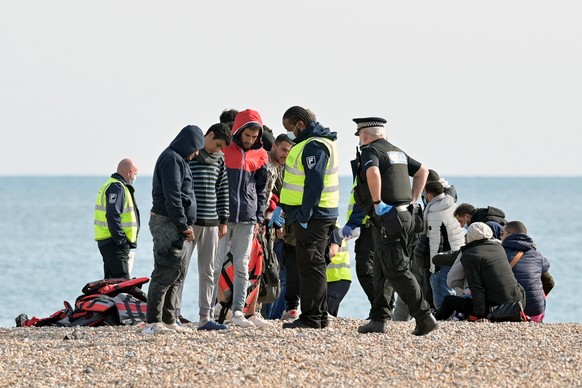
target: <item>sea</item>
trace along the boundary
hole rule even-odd
[[[0,202],[3,206],[3,215],[0,220],[0,327],[15,327],[15,317],[24,312],[29,316],[46,317],[63,308],[63,301],[74,302],[84,285],[103,276],[102,260],[93,236],[94,205],[98,189],[108,177],[90,177],[76,176],[8,177],[0,177]],[[582,208],[575,199],[582,191],[582,177],[445,177],[457,190],[459,203],[466,202],[478,207],[494,206],[504,210],[507,220],[519,220],[525,223],[538,248],[551,261],[550,271],[557,285],[548,296],[545,322],[582,322],[582,253],[578,251],[582,246]],[[142,215],[142,223],[132,276],[150,276],[153,269],[152,240],[148,227],[149,213],[151,206],[151,177],[140,175],[135,183],[136,199]],[[362,319],[367,317],[369,304],[357,280],[354,264],[352,266],[353,280],[349,291],[340,306],[339,316]],[[186,279],[183,301],[183,315],[197,321],[198,279],[196,266],[192,265]],[[341,193],[340,224],[345,222],[351,177],[345,176],[340,179]],[[353,243],[349,243],[351,254],[353,260]]]

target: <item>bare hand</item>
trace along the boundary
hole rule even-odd
[[[228,228],[226,224],[219,224],[218,227],[218,235],[219,239],[221,239],[227,234]]]
[[[330,258],[335,256],[339,251],[340,247],[339,245],[335,243],[331,243],[329,249],[329,254]]]
[[[186,230],[182,232],[183,236],[184,236],[185,240],[190,242],[194,241],[195,237],[193,230],[193,229],[190,225]]]

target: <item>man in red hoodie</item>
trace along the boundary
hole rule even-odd
[[[268,154],[262,146],[261,140],[263,129],[262,119],[257,111],[248,109],[238,113],[232,127],[233,139],[231,144],[223,150],[225,159],[229,185],[229,207],[230,213],[227,225],[228,233],[219,243],[216,265],[215,280],[217,285],[223,264],[226,260],[229,251],[232,255],[234,268],[233,295],[232,309],[233,313],[232,323],[239,327],[262,326],[270,325],[257,312],[245,319],[244,309],[248,283],[248,271],[252,242],[260,227],[264,222],[264,216],[266,208],[266,194]]]

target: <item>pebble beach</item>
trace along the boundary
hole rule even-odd
[[[387,333],[359,334],[355,329],[366,321],[357,319],[339,318],[331,321],[328,329],[282,329],[280,321],[274,321],[273,327],[244,329],[233,327],[227,331],[213,332],[196,331],[195,326],[187,325],[191,330],[183,333],[143,335],[139,326],[56,328],[0,328],[0,387],[47,386],[125,386],[129,387],[152,386],[286,386],[294,387],[313,386],[525,386],[582,386],[582,324],[568,323],[535,324],[531,323],[494,323],[442,322],[438,329],[426,336],[418,337],[410,335],[414,322],[389,322]]]

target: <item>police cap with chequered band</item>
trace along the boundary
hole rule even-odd
[[[353,120],[357,125],[357,131],[355,132],[355,136],[359,136],[359,130],[363,128],[372,127],[383,127],[386,122],[387,124],[387,122],[384,118],[378,117],[365,117],[363,118],[354,118]]]

